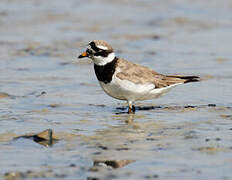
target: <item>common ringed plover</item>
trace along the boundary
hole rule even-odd
[[[114,98],[127,101],[129,108],[127,113],[131,113],[134,111],[133,102],[137,101],[157,98],[166,93],[175,86],[186,83],[199,81],[198,76],[192,76],[170,75],[165,75],[158,73],[147,67],[127,61],[127,60],[120,58],[116,56],[113,49],[111,45],[102,40],[94,40],[89,43],[86,51],[81,54],[78,58],[88,57],[93,60],[95,73],[100,85],[105,92],[105,93]]]

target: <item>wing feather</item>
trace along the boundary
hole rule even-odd
[[[199,77],[195,76],[168,76],[158,73],[147,67],[133,63],[123,59],[119,58],[117,64],[117,68],[119,68],[119,69],[116,75],[119,79],[123,79],[128,80],[136,84],[150,84],[150,83],[155,85],[155,88],[161,88],[169,86],[175,84],[197,81],[196,79]]]

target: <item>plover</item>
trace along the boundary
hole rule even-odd
[[[166,93],[175,86],[186,83],[199,81],[199,77],[197,76],[166,75],[161,74],[156,72],[149,68],[142,65],[136,64],[116,56],[113,49],[111,45],[106,42],[102,40],[92,40],[88,45],[86,51],[81,54],[78,58],[82,58],[87,57],[93,60],[95,73],[98,80],[101,86],[105,93],[114,98],[127,101],[128,105],[128,113],[132,113],[135,109],[132,102],[151,99],[157,98]]]

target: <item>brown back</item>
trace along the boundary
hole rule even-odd
[[[117,64],[117,68],[120,68],[120,72],[115,75],[120,79],[128,80],[133,82],[136,84],[140,84],[151,83],[155,85],[155,88],[159,88],[166,87],[170,85],[179,83],[183,83],[187,80],[183,79],[180,78],[183,76],[166,76],[156,72],[151,69],[147,67],[130,62],[123,59],[119,58]]]

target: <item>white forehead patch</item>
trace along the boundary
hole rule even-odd
[[[103,50],[107,50],[109,49],[105,46],[97,45],[98,48]]]

